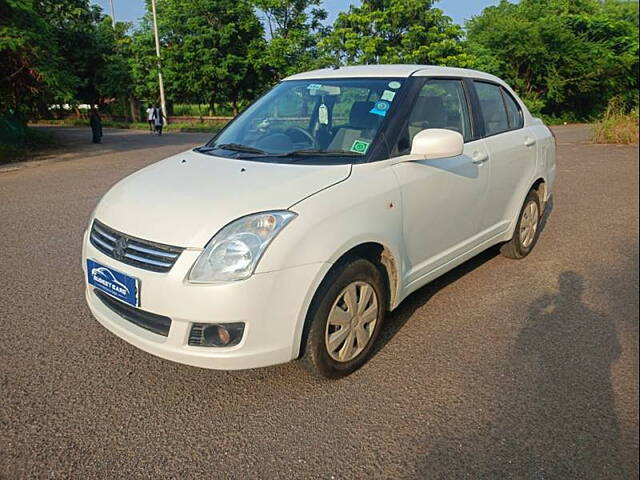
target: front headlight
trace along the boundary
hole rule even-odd
[[[249,215],[233,221],[218,232],[207,245],[196,261],[189,274],[189,282],[202,283],[232,281],[246,279],[252,275],[261,257],[269,244],[286,225],[297,216],[294,212],[287,211],[274,211]]]

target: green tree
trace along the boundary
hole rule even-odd
[[[0,50],[3,60],[0,64],[0,94],[2,109],[10,109],[27,117],[33,117],[37,112],[46,113],[51,104],[62,103],[100,103],[105,96],[118,96],[125,95],[130,84],[129,68],[124,59],[125,52],[120,52],[120,44],[127,43],[127,24],[118,24],[115,31],[98,6],[90,5],[89,0],[0,0],[1,21],[0,30]]]
[[[327,18],[327,12],[321,6],[321,0],[255,0],[255,5],[264,13],[267,32],[269,37],[267,49],[262,59],[272,74],[271,79],[275,81],[292,74],[311,68],[317,61],[318,56],[317,47],[318,38],[327,32],[327,28],[321,23]]]
[[[472,64],[473,58],[465,52],[462,28],[457,25],[439,9],[434,7],[435,0],[364,0],[361,6],[350,6],[348,13],[340,13],[330,34],[321,40],[321,47],[329,62],[337,64],[412,63],[425,64],[434,64],[465,67]]]
[[[0,115],[10,112],[25,121],[36,109],[44,104],[43,97],[48,94],[61,98],[71,98],[79,83],[77,76],[65,66],[65,60],[57,42],[52,39],[56,31],[42,14],[49,2],[40,1],[36,3],[32,0],[0,0]]]
[[[76,103],[98,104],[100,100],[100,93],[97,87],[97,80],[100,70],[104,67],[107,47],[99,42],[98,35],[98,26],[103,18],[100,7],[96,5],[91,5],[88,0],[39,0],[38,5],[39,13],[49,26],[51,30],[50,42],[56,44],[60,54],[64,59],[64,64],[60,67],[75,76],[76,84],[71,96],[63,96],[55,95],[49,100]]]
[[[467,23],[469,49],[478,59],[478,67],[502,77],[520,93],[534,112],[576,119],[588,118],[602,111],[613,96],[623,96],[630,105],[637,101],[638,79],[638,19],[637,2],[585,0],[521,0],[517,5],[503,0],[498,6],[486,8],[482,14]]]
[[[121,22],[117,22],[114,29],[110,18],[106,17],[97,25],[97,41],[100,48],[103,63],[96,76],[96,89],[99,93],[101,98],[114,98],[119,100],[123,106],[123,111],[126,111],[126,104],[133,94],[132,75],[129,60],[131,53],[131,37],[127,34],[132,24]]]
[[[157,4],[158,28],[161,42],[162,68],[167,96],[175,101],[190,101],[209,104],[212,113],[217,103],[229,101],[237,113],[241,101],[253,97],[261,85],[260,58],[265,49],[265,44],[262,26],[249,0],[164,0]],[[157,65],[151,32],[150,13],[133,37],[133,54],[139,65],[133,72],[134,80],[141,83],[137,93],[151,92],[157,77]]]

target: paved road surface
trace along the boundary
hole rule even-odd
[[[8,478],[504,478],[638,478],[638,147],[591,146],[584,127],[559,128],[559,180],[552,209],[537,248],[525,261],[510,261],[489,251],[414,294],[389,318],[376,355],[368,365],[345,381],[316,382],[294,364],[243,372],[215,372],[178,365],[147,355],[115,337],[93,320],[84,304],[80,254],[81,234],[98,199],[116,180],[149,163],[205,140],[208,135],[170,134],[160,139],[140,132],[107,130],[103,146],[88,145],[58,161],[0,174],[0,478]],[[89,140],[88,130],[64,130],[67,139]]]

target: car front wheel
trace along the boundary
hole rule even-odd
[[[386,297],[383,278],[379,269],[372,263],[364,259],[356,259],[335,267],[324,280],[316,293],[307,317],[308,329],[305,341],[304,362],[315,373],[328,378],[338,378],[348,375],[362,366],[370,356],[373,345],[379,334],[385,311]]]

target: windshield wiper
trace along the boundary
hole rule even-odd
[[[199,153],[206,153],[217,149],[217,147],[208,146],[204,145],[206,146],[197,147],[193,149],[195,151]]]
[[[362,154],[355,152],[339,150],[330,151],[318,149],[307,149],[303,150],[298,150],[278,155],[276,156],[285,157],[310,156],[362,156]]]
[[[267,153],[263,150],[245,145],[236,143],[229,143],[223,144],[213,146],[213,148],[218,149],[222,149],[240,152],[247,153],[253,153],[263,155]]]

